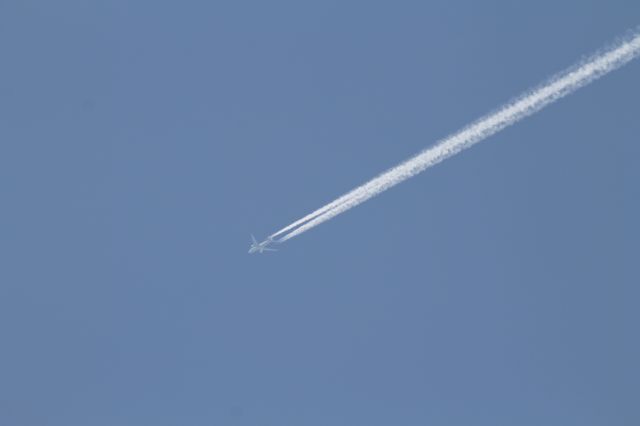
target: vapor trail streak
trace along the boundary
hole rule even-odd
[[[528,116],[538,112],[546,106],[588,84],[600,77],[624,65],[640,55],[640,33],[637,32],[611,47],[599,52],[556,76],[540,86],[524,94],[495,111],[459,131],[439,141],[435,145],[351,191],[272,235],[274,237],[290,231],[278,240],[286,241],[352,208],[436,164],[454,155]]]

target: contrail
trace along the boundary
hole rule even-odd
[[[352,208],[434,165],[491,136],[526,117],[535,113],[559,99],[590,83],[600,77],[628,63],[640,54],[640,33],[636,30],[633,34],[612,46],[597,53],[552,78],[545,83],[519,97],[457,132],[439,141],[435,145],[351,191],[317,210],[274,233],[271,237],[287,233],[278,240],[282,242],[288,240]]]

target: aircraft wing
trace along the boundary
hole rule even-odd
[[[253,235],[252,233],[251,236],[253,244],[257,245],[258,243],[254,236]]]
[[[269,248],[265,247],[261,250],[268,251],[278,251],[277,249]]]

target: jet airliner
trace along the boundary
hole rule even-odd
[[[275,249],[267,247],[270,244],[275,241],[271,238],[268,238],[268,239],[262,242],[258,243],[254,236],[252,235],[251,234],[252,242],[252,243],[248,252],[250,254],[257,253],[255,252],[262,253],[265,251],[278,251]]]

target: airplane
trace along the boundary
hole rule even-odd
[[[248,253],[251,254],[258,252],[258,253],[262,253],[265,251],[276,251],[278,250],[272,248],[266,247],[273,242],[275,241],[270,237],[266,240],[260,243],[259,244],[253,235],[251,235],[252,241],[252,243]]]

